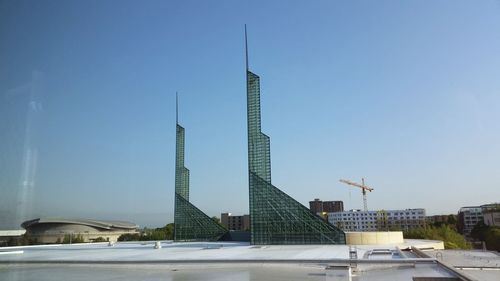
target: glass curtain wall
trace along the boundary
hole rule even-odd
[[[247,98],[249,181],[249,198],[251,226],[251,243],[259,245],[276,244],[345,244],[345,236],[344,232],[321,218],[304,206],[271,184],[270,138],[261,132],[260,91],[260,78],[248,70],[248,57],[247,59]]]
[[[184,165],[185,135],[185,129],[177,123],[176,128],[176,154],[175,177],[175,196],[174,219],[174,241],[218,241],[227,231],[226,229],[189,202],[189,171]]]

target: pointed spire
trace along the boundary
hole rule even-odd
[[[178,124],[178,92],[176,92],[176,124]]]
[[[246,63],[246,68],[247,72],[249,69],[248,56],[248,52],[247,35],[247,31],[246,24],[244,25],[245,27],[245,47]]]

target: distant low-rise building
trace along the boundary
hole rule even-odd
[[[230,213],[222,213],[221,216],[221,224],[227,228],[227,229],[235,231],[248,231],[250,228],[250,217],[248,214],[239,216],[234,216]]]
[[[365,231],[388,230],[405,230],[423,227],[426,225],[425,209],[420,208],[418,209],[394,210],[366,211],[354,210],[328,213],[328,221],[332,224],[340,228],[345,231]]]
[[[315,201],[311,201],[309,202],[310,208],[310,210],[317,214],[323,212],[323,201],[317,198],[313,200]]]
[[[340,212],[344,211],[343,201],[322,201],[319,199],[314,199],[314,201],[310,201],[309,203],[310,207],[310,210],[317,214],[327,213],[334,212]]]
[[[500,203],[493,203],[495,204],[491,204],[483,205],[481,206],[483,217],[483,223],[489,226],[500,226]]]
[[[466,207],[461,207],[458,213],[457,230],[461,233],[465,235],[470,235],[471,231],[478,222],[483,221],[482,207],[478,206],[470,206]]]
[[[6,246],[8,245],[8,241],[12,239],[16,240],[20,238],[24,233],[25,235],[26,230],[0,230],[0,246]]]
[[[329,212],[327,213],[334,212],[340,212],[344,211],[343,201],[323,201],[323,212]]]
[[[21,226],[26,229],[26,235],[28,235],[39,243],[62,243],[66,238],[73,239],[79,238],[83,240],[82,242],[91,242],[97,239],[101,238],[105,240],[114,242],[117,241],[118,237],[123,234],[138,233],[138,225],[132,223],[120,221],[108,221],[84,219],[43,218],[36,219],[23,222]]]

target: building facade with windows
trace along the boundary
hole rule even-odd
[[[221,224],[231,231],[248,231],[250,228],[250,215],[247,214],[239,216],[235,216],[230,213],[222,213],[221,216]]]
[[[315,201],[310,201],[309,203],[310,209],[311,211],[317,214],[319,214],[323,212],[323,201],[317,198],[313,200]]]
[[[500,227],[500,210],[490,210],[483,212],[483,220],[486,225],[491,226],[495,226]]]
[[[344,208],[343,201],[323,201],[323,212],[340,212],[344,211]]]
[[[499,227],[500,225],[500,203],[495,203],[491,204],[483,205],[481,206],[483,217],[483,223],[489,226],[495,226]]]
[[[469,206],[467,207],[463,207],[459,209],[458,215],[457,228],[459,232],[465,235],[470,235],[471,231],[478,222],[483,221],[483,215],[481,206]]]
[[[320,201],[322,200],[316,198],[312,201],[309,202],[310,210],[317,214],[320,214],[324,212],[330,213],[331,212],[340,212],[344,211],[343,201]]]
[[[401,230],[416,229],[414,228],[425,227],[426,221],[425,209],[419,208],[417,209],[395,210],[365,211],[359,210],[354,210],[339,212],[334,212],[328,213],[328,220],[331,224],[335,225],[345,231],[370,231]]]

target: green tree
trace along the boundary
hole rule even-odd
[[[472,249],[471,244],[465,240],[464,236],[460,234],[453,228],[448,225],[442,225],[439,227],[435,227],[433,226],[425,228],[420,228],[409,230],[403,233],[405,238],[414,239],[420,239],[439,240],[443,241],[446,249]]]
[[[65,234],[62,242],[63,244],[78,243],[83,243],[85,242],[84,238],[82,234]]]
[[[484,241],[486,244],[486,249],[491,250],[500,251],[500,227],[490,226],[486,225],[483,221],[479,221],[474,227],[471,231],[471,237],[479,241]]]
[[[98,237],[94,239],[92,239],[92,242],[107,242],[108,240],[100,236],[101,237]]]
[[[170,223],[161,228],[157,228],[156,230],[159,230],[165,233],[165,240],[173,240],[174,228],[174,223]]]
[[[136,233],[132,233],[122,234],[118,239],[118,241],[139,241],[162,240],[172,240],[174,231],[174,223],[170,223],[160,228],[152,229],[144,228],[142,235]]]
[[[500,228],[498,227],[489,227],[485,235],[485,240],[486,246],[488,250],[500,251]]]
[[[161,230],[156,229],[154,230],[153,230],[144,235],[144,240],[148,241],[151,240],[167,240],[165,232]]]
[[[377,211],[376,223],[378,232],[379,231],[387,231],[389,230],[388,219],[388,215],[387,211],[383,210],[379,210],[381,211]]]
[[[479,221],[473,228],[471,231],[470,236],[476,240],[481,241],[485,241],[486,232],[487,232],[489,227],[482,221]]]
[[[32,237],[29,233],[26,233],[24,234],[18,238],[10,238],[8,242],[7,243],[8,246],[18,246],[35,245],[39,244],[37,238]]]
[[[136,233],[127,233],[119,236],[117,240],[120,241],[140,241],[141,239],[141,238],[140,234]]]
[[[455,215],[450,214],[449,216],[448,214],[447,223],[447,224],[451,225],[456,226],[457,222],[457,219]]]

